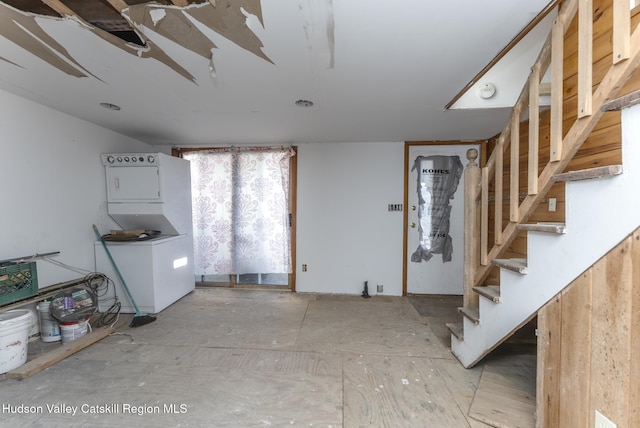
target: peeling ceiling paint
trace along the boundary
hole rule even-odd
[[[195,19],[246,50],[270,62],[274,62],[262,52],[263,44],[259,39],[247,25],[247,18],[242,12],[243,9],[249,13],[255,15],[264,27],[260,3],[260,0],[251,0],[237,1],[225,0],[215,2],[218,6],[193,6],[185,8],[184,12]]]
[[[140,46],[123,40],[82,20],[77,16],[53,17],[20,11],[0,2],[0,34],[9,40],[63,72],[76,77],[95,77],[79,63],[59,44],[38,25],[37,19],[64,20],[75,20],[82,23],[86,28],[108,42],[129,53],[142,58],[151,58],[161,62],[185,78],[195,82],[195,77],[175,61],[154,43],[153,38],[159,35],[211,61],[213,66],[212,49],[217,47],[192,21],[194,19],[248,51],[269,62],[274,63],[262,50],[263,44],[248,26],[246,13],[255,15],[263,26],[263,21],[260,0],[245,0],[239,1],[221,0],[189,5],[184,7],[154,3],[142,3],[124,8],[120,13],[137,32],[144,44]]]
[[[502,128],[509,112],[503,108],[490,111],[443,110],[443,106],[548,4],[548,0],[469,2],[444,2],[436,0],[397,0],[390,2],[363,0],[129,0],[0,0],[0,89],[151,144],[272,143],[318,141],[379,141],[475,139],[489,137]],[[313,100],[314,108],[300,109],[293,104],[298,99]],[[103,101],[121,106],[121,112],[108,111],[98,105]]]
[[[50,64],[52,66],[67,74],[77,77],[87,77],[92,75],[89,71],[85,69],[70,56],[66,49],[50,36],[36,23],[34,15],[24,13],[4,4],[0,4],[3,10],[0,10],[0,29],[1,35]]]

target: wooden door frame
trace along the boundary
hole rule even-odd
[[[407,296],[407,271],[408,253],[407,249],[408,241],[408,225],[410,173],[409,175],[409,151],[410,147],[419,146],[445,146],[468,145],[480,145],[480,166],[484,165],[487,148],[488,140],[455,140],[451,141],[405,141],[404,148],[404,208],[403,217],[403,256],[402,279],[402,295]],[[463,159],[463,165],[466,166],[466,159]]]

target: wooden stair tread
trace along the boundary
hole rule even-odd
[[[523,274],[527,274],[527,259],[522,259],[515,258],[513,259],[494,259],[491,263],[495,266],[509,270],[518,273]]]
[[[500,286],[494,285],[489,285],[487,286],[482,286],[474,287],[473,290],[480,295],[494,302],[500,302]]]
[[[459,312],[475,324],[479,324],[480,320],[479,313],[479,309],[475,308],[471,308],[461,307],[457,309]]]
[[[447,323],[445,324],[452,334],[459,340],[463,340],[464,336],[463,323]]]
[[[589,179],[609,177],[622,174],[623,170],[622,165],[609,165],[611,166],[606,166],[588,169],[567,172],[555,175],[551,177],[551,182],[562,182],[584,180]]]
[[[627,108],[640,103],[640,90],[636,90],[636,91],[610,101],[605,103],[601,106],[601,110],[605,112],[610,111],[617,111],[622,109]]]
[[[562,234],[566,233],[566,225],[562,223],[536,223],[534,224],[521,224],[515,227],[519,230],[530,231],[545,232],[549,233]]]

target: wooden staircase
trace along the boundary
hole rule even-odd
[[[552,29],[506,126],[497,140],[494,151],[481,169],[475,162],[478,153],[469,153],[465,177],[465,257],[463,322],[449,325],[452,335],[452,351],[465,367],[471,367],[534,317],[537,310],[635,228],[640,223],[640,203],[629,199],[640,180],[634,169],[640,169],[640,157],[628,140],[635,131],[623,123],[622,157],[626,172],[620,164],[570,172],[564,171],[604,113],[601,105],[616,96],[640,63],[640,30],[630,31],[629,3],[621,0],[604,0],[613,10],[613,51],[611,65],[598,85],[593,85],[591,55],[593,36],[591,24],[594,18],[591,0],[569,0],[563,2]],[[576,14],[579,20],[578,41],[578,57],[578,75],[577,116],[568,131],[563,132],[563,52],[565,32]],[[566,182],[566,223],[529,223],[528,220],[554,184]],[[548,68],[551,72],[550,142],[548,162],[543,168],[539,167],[539,83]],[[520,202],[520,124],[526,116],[529,122],[528,139],[526,197]],[[503,223],[503,163],[507,152],[510,156],[509,201],[509,220]],[[507,258],[502,256],[523,230],[527,236],[527,258]],[[499,283],[488,281],[491,271],[499,268]],[[493,199],[493,229],[489,223],[489,196]],[[489,233],[492,228],[493,244],[489,245]]]

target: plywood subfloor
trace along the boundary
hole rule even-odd
[[[158,314],[156,322],[134,329],[127,327],[131,315],[122,316],[117,325],[117,333],[23,381],[0,377],[0,400],[5,406],[1,421],[8,426],[91,427],[110,426],[170,427],[179,426],[228,427],[288,426],[355,427],[360,426],[482,428],[486,425],[470,417],[469,411],[482,371],[482,365],[468,371],[460,365],[406,298],[392,297],[325,296],[274,291],[211,288],[197,290]]]
[[[535,403],[536,393],[535,389],[536,369],[536,363],[535,356],[512,357],[502,361],[488,362],[484,365],[483,371],[469,413],[472,418],[498,428],[533,428],[535,424]]]
[[[463,306],[463,300],[462,296],[452,295],[410,295],[408,299],[425,322],[444,346],[449,350],[451,343],[451,330],[445,325],[448,323],[458,323],[463,320],[458,308]]]

